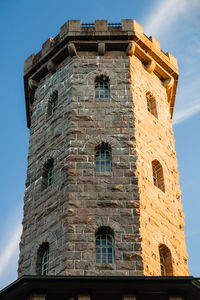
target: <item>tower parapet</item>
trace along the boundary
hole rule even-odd
[[[164,53],[160,48],[160,44],[152,35],[148,38],[143,32],[142,26],[132,19],[125,19],[118,23],[110,23],[106,20],[96,20],[95,23],[82,23],[81,20],[68,20],[60,29],[60,33],[54,38],[51,37],[43,43],[41,51],[36,54],[32,54],[25,60],[24,67],[24,73],[25,91],[28,128],[30,125],[30,107],[33,100],[33,96],[29,88],[35,88],[42,79],[50,73],[53,73],[67,56],[74,57],[79,51],[84,52],[90,51],[98,55],[102,56],[111,51],[125,51],[127,55],[135,55],[144,65],[149,73],[154,72],[160,79],[168,91],[168,100],[170,104],[170,112],[172,117],[173,112],[178,78],[178,67],[176,58],[170,52]]]

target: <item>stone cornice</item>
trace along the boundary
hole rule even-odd
[[[148,73],[154,72],[161,80],[166,88],[170,105],[170,112],[172,117],[178,79],[178,68],[177,61],[169,52],[165,53],[160,49],[160,45],[158,41],[152,37],[147,37],[143,32],[142,26],[138,24],[135,20],[129,19],[125,19],[118,23],[109,24],[106,20],[96,20],[94,24],[82,24],[80,20],[72,20],[68,21],[60,28],[60,32],[54,39],[50,38],[43,44],[40,52],[36,54],[32,54],[25,60],[24,67],[24,78],[27,118],[28,127],[30,127],[30,108],[34,95],[34,89],[37,88],[37,83],[50,73],[54,73],[61,62],[68,56],[72,57],[77,55],[79,51],[95,52],[99,55],[103,55],[109,51],[123,51],[127,55],[134,55],[138,57],[146,67]]]

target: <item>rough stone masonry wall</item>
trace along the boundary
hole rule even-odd
[[[23,230],[20,246],[20,256],[19,260],[18,277],[25,274],[36,275],[36,268],[37,252],[40,246],[45,242],[49,243],[51,252],[49,270],[50,274],[63,274],[66,268],[66,261],[63,255],[66,248],[65,241],[65,230],[66,232],[65,219],[69,213],[66,206],[67,192],[66,188],[67,182],[66,167],[65,169],[64,161],[69,152],[68,148],[70,127],[72,123],[69,118],[69,111],[72,99],[72,90],[71,83],[73,71],[73,61],[68,58],[54,75],[50,75],[41,82],[35,93],[35,97],[32,107],[32,112],[30,134],[26,188],[24,200],[24,207]],[[52,186],[42,191],[42,176],[44,164],[53,157],[54,161],[54,171],[53,178],[54,182]],[[48,103],[54,90],[58,90],[58,98],[59,104],[56,113],[48,117]]]
[[[73,210],[73,215],[66,220],[71,228],[71,232],[69,236],[69,244],[71,257],[68,257],[69,270],[65,274],[106,275],[143,275],[140,253],[139,218],[137,181],[134,185],[133,172],[135,168],[136,156],[131,153],[134,140],[134,129],[132,99],[128,79],[129,61],[125,54],[110,52],[107,57],[86,56],[75,59],[73,88],[74,109],[71,115],[71,119],[75,128],[71,135],[71,155],[69,159],[70,169],[68,173],[69,180],[73,180],[73,184],[67,189],[71,194],[72,200],[69,204],[69,209]],[[100,226],[108,226],[113,229],[115,242],[115,263],[111,265],[95,265],[95,233]],[[104,173],[96,173],[94,163],[95,147],[102,142],[108,142],[112,147],[112,172]],[[101,74],[107,75],[110,79],[111,99],[94,99],[94,85],[95,77]],[[78,131],[75,138],[76,129]],[[76,207],[73,202],[77,203]]]
[[[37,250],[42,243],[49,242],[50,248],[50,255],[49,276],[54,274],[79,275],[143,275],[143,265],[141,259],[141,239],[139,231],[139,199],[137,178],[134,174],[137,158],[134,150],[135,144],[132,95],[129,80],[129,60],[124,52],[114,52],[99,58],[95,53],[81,53],[76,57],[66,60],[54,75],[46,77],[36,91],[31,122],[27,177],[24,209],[23,230],[20,247],[19,276],[26,274],[36,274],[36,266]],[[95,233],[100,226],[110,226],[114,232],[115,246],[115,263],[110,265],[96,265],[95,260]],[[97,174],[95,170],[94,159],[95,147],[102,142],[108,142],[112,148],[112,172]],[[94,81],[96,76],[101,74],[107,75],[110,79],[111,89],[111,99],[94,99]],[[54,158],[54,185],[41,192],[42,172],[42,167],[49,158]],[[48,100],[54,90],[58,90],[58,111],[48,118],[47,113]]]
[[[188,275],[187,256],[184,231],[184,219],[181,202],[181,194],[178,181],[178,176],[176,154],[174,147],[174,142],[172,126],[169,110],[169,104],[167,98],[166,90],[163,86],[159,78],[153,73],[149,74],[141,62],[134,56],[130,57],[131,70],[132,90],[134,106],[135,125],[136,153],[138,158],[136,175],[138,176],[138,180],[140,199],[140,233],[142,237],[142,254],[144,266],[144,275],[156,276],[160,275],[159,244],[165,244],[170,250],[172,255],[173,275],[177,276],[179,275],[183,276]],[[157,159],[161,164],[163,168],[165,188],[165,192],[154,186],[152,174],[152,160]],[[151,114],[147,109],[146,93],[151,92],[155,99],[157,108],[158,118]]]

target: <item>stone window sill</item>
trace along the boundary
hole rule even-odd
[[[41,196],[45,195],[47,193],[52,190],[52,186],[53,188],[52,184],[51,186],[47,187],[43,189],[42,188],[41,195]]]
[[[112,101],[111,100],[110,96],[109,98],[95,98],[95,101],[100,102]]]
[[[113,172],[112,171],[110,172],[95,172],[95,176],[100,177],[113,177]]]
[[[115,270],[116,269],[116,265],[114,264],[96,264],[96,268],[100,270]]]

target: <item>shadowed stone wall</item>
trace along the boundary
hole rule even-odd
[[[79,53],[80,56],[66,60],[61,68],[53,75],[46,78],[39,86],[36,91],[31,120],[28,174],[26,183],[24,228],[22,238],[19,274],[36,274],[36,255],[39,247],[43,242],[48,242],[50,246],[50,255],[49,274],[92,275],[102,274],[119,275],[142,275],[141,248],[141,240],[139,232],[139,199],[137,179],[134,175],[137,156],[132,152],[135,141],[134,132],[133,103],[128,77],[129,71],[129,58],[123,53],[112,53],[101,58],[91,54]],[[114,264],[99,265],[95,263],[95,233],[100,226],[107,226],[113,229],[115,245],[115,260]],[[112,172],[96,173],[94,161],[95,155],[95,147],[103,142],[109,143],[112,148]],[[110,80],[111,97],[106,99],[95,99],[94,94],[95,88],[94,84],[96,76],[102,74],[108,76]],[[41,189],[43,166],[49,158],[54,160],[53,185],[46,189]],[[48,102],[52,93],[58,90],[58,108],[53,115],[48,116]]]

